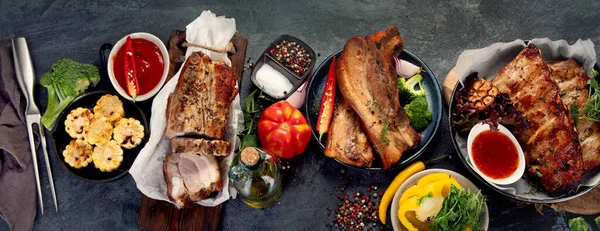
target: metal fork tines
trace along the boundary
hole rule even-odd
[[[48,156],[43,126],[40,121],[41,117],[39,110],[35,104],[33,96],[33,88],[35,77],[29,52],[25,38],[21,37],[17,37],[12,40],[12,44],[15,69],[20,88],[25,96],[27,103],[25,114],[30,146],[32,154],[32,158],[33,162],[40,208],[42,214],[44,213],[43,204],[43,198],[40,181],[37,158],[37,148],[36,150],[33,129],[33,125],[37,124],[42,151],[43,153],[52,194],[56,212],[58,212],[58,207],[56,195],[51,168]]]

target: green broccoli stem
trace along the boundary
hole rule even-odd
[[[422,81],[423,77],[420,75],[418,74],[412,77],[407,80],[406,84],[411,91],[414,91],[416,85],[420,83]]]
[[[55,93],[49,90],[48,99],[48,106],[46,110],[41,118],[41,121],[44,126],[45,127],[50,130],[53,127],[56,120],[59,115],[69,104],[73,99],[73,97],[67,97],[63,100],[60,100]]]

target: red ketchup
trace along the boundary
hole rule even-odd
[[[514,173],[517,169],[519,161],[518,152],[516,146],[509,137],[501,132],[487,130],[482,132],[475,137],[472,144],[471,150],[474,163],[483,174],[493,179],[503,179],[508,177]]]
[[[158,85],[162,77],[164,69],[164,59],[160,50],[154,43],[142,38],[132,38],[137,75],[139,86],[139,95],[143,95],[149,92]],[[122,89],[127,89],[127,81],[124,72],[125,50],[123,45],[118,51],[114,61],[114,75]]]

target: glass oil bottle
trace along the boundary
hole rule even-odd
[[[258,148],[252,147],[247,147],[235,158],[229,173],[230,180],[244,202],[250,206],[256,208],[263,208],[267,207],[276,201],[282,193],[281,182],[281,165],[278,159],[274,156],[268,154]]]

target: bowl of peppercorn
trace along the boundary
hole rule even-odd
[[[308,79],[314,66],[316,58],[314,50],[307,44],[295,37],[288,35],[282,35],[271,43],[262,54],[255,64],[251,75],[251,79],[254,84],[266,94],[278,100],[285,99],[291,95]]]

